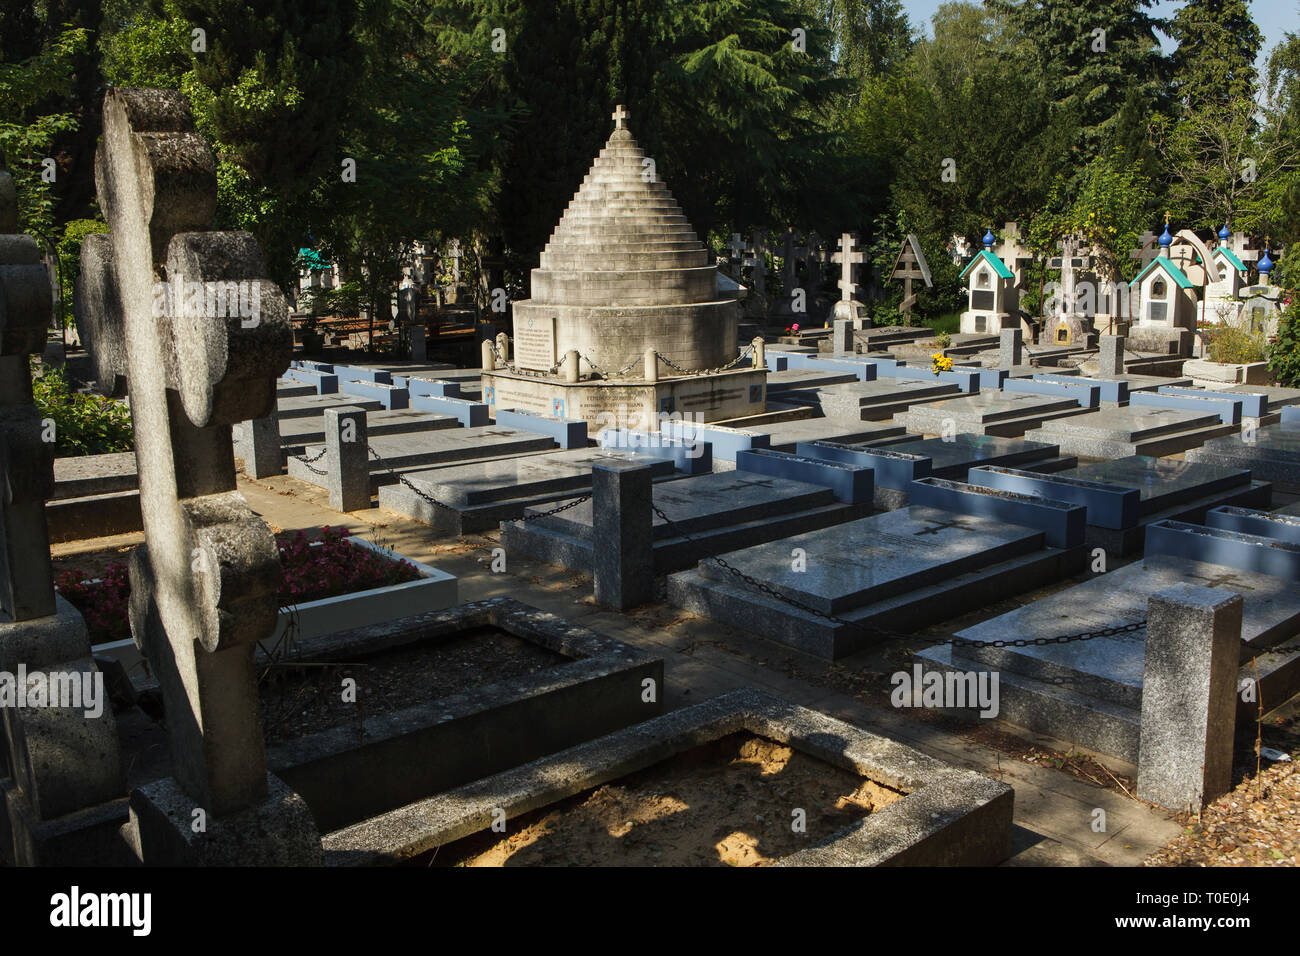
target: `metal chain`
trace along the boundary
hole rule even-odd
[[[688,369],[684,368],[666,356],[660,355],[659,358],[676,371],[688,375],[696,375],[715,374],[729,370],[737,366],[752,354],[753,347],[752,344],[743,347],[737,357],[729,363],[720,367],[705,369]]]
[[[324,446],[318,454],[309,458],[304,455],[296,455],[291,457],[300,462],[310,471],[319,476],[325,476],[327,471],[313,467],[313,463],[319,460],[325,456],[328,450],[328,446]]]

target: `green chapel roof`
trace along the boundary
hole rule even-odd
[[[1244,273],[1248,271],[1247,268],[1235,254],[1228,248],[1221,246],[1213,250],[1212,255],[1217,254],[1221,254],[1228,259],[1229,263],[1237,270]]]
[[[1149,272],[1160,265],[1179,287],[1186,289],[1194,288],[1193,284],[1183,272],[1169,259],[1163,256],[1157,256],[1138,275],[1130,284],[1130,287],[1141,282]]]
[[[982,259],[986,261],[1002,279],[1011,279],[1015,276],[1000,259],[988,249],[981,249],[959,275],[963,280],[973,267]]]

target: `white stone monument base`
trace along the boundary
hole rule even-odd
[[[965,334],[998,336],[1003,329],[1021,328],[1026,342],[1032,341],[1032,331],[1028,324],[1016,316],[1010,314],[976,310],[962,312],[960,319],[960,333]]]
[[[528,376],[501,370],[482,373],[483,400],[489,405],[494,418],[498,407],[517,409],[554,417],[588,421],[589,426],[644,428],[650,422],[657,431],[658,413],[667,412],[709,423],[758,413],[765,411],[767,370],[748,367],[715,374],[665,378],[653,383],[635,379],[601,380],[566,383],[555,377]]]

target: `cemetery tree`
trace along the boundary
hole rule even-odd
[[[1300,143],[1300,34],[1290,32],[1270,55],[1266,79],[1266,121],[1263,133],[1265,137],[1284,143]],[[1280,246],[1289,246],[1300,239],[1300,168],[1291,168],[1264,185],[1261,218],[1258,228],[1273,236]],[[1299,257],[1285,256],[1279,263],[1274,279],[1291,288],[1300,288]]]
[[[854,82],[849,94],[856,94],[863,81],[871,77],[895,73],[904,65],[913,47],[913,30],[901,0],[805,0],[797,5],[808,16],[828,29],[834,40],[825,51],[837,69]]]
[[[1255,66],[1263,38],[1249,11],[1247,0],[1188,0],[1169,21],[1167,31],[1179,44],[1171,55],[1171,78],[1175,97],[1192,109],[1207,103],[1225,104],[1233,100],[1254,97],[1257,72]]]
[[[60,33],[30,56],[17,60],[0,62],[0,167],[12,173],[17,194],[20,230],[52,241],[56,219],[57,161],[55,165],[55,184],[44,180],[57,138],[77,128],[77,112],[65,99],[72,91],[75,64],[88,48],[89,35],[86,30],[73,28]]]
[[[1066,113],[1078,122],[1071,141],[1073,161],[1080,169],[1111,148],[1120,132],[1118,125],[1126,102],[1134,92],[1148,110],[1159,112],[1167,107],[1165,68],[1154,30],[1160,23],[1148,13],[1155,0],[1099,0],[1085,5],[1074,0],[988,0],[988,7],[1006,14],[1019,32],[1017,58],[1027,73],[1041,83],[1054,117]]]

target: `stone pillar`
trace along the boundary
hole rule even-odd
[[[643,360],[645,375],[645,381],[648,383],[657,383],[658,379],[658,354],[656,350],[652,349],[646,349]]]
[[[1171,809],[1196,811],[1230,789],[1243,600],[1237,593],[1181,583],[1152,596],[1149,601],[1142,698],[1137,797]]]
[[[244,461],[244,471],[250,477],[258,479],[281,474],[284,463],[277,412],[273,410],[270,415],[244,422],[241,427],[243,439],[240,444],[240,454]]]
[[[510,341],[509,337],[506,333],[502,332],[497,334],[496,339],[496,344],[497,352],[501,361],[508,364],[510,353]]]
[[[481,342],[482,369],[485,371],[494,371],[496,368],[495,354],[491,340],[486,339]]]
[[[1019,327],[1012,329],[1004,329],[1000,330],[999,353],[999,369],[1009,369],[1022,364],[1022,331]]]
[[[751,343],[753,350],[753,368],[760,369],[766,367],[765,358],[765,342],[763,338],[759,337],[755,337]]]
[[[1124,374],[1125,370],[1124,359],[1126,337],[1116,335],[1101,335],[1099,341],[1099,374],[1103,377],[1116,377]]]
[[[630,462],[612,462],[593,466],[592,479],[594,597],[597,604],[623,610],[645,603],[654,597],[654,576],[651,511],[649,506],[652,492],[651,470],[649,466]]]
[[[326,453],[325,462],[327,472],[326,481],[330,508],[343,513],[370,508],[369,460],[366,411],[355,406],[326,409],[325,414]]]
[[[579,382],[580,378],[580,357],[577,350],[567,350],[563,367],[564,382],[571,384]]]
[[[849,319],[838,319],[834,321],[832,337],[832,352],[836,355],[850,355],[854,353],[854,336],[853,321]]]
[[[427,362],[426,328],[421,325],[410,326],[410,344],[411,360],[417,362]]]

